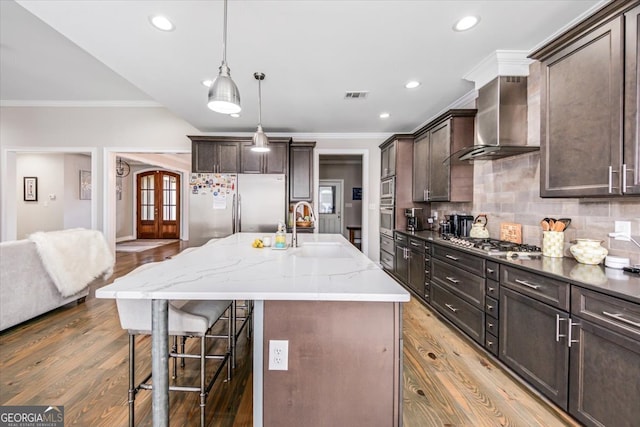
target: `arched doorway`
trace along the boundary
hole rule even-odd
[[[156,170],[141,173],[137,175],[137,205],[136,209],[137,225],[137,239],[180,239],[180,175],[172,172]]]

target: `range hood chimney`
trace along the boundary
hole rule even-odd
[[[476,138],[476,145],[459,150],[450,157],[452,162],[479,160],[492,160],[539,150],[539,146],[527,146],[527,78],[523,76],[499,76],[478,90],[476,125],[477,129]]]

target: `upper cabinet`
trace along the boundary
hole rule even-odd
[[[288,155],[290,138],[271,138],[269,142],[271,151],[264,153],[258,153],[251,151],[251,137],[244,137],[188,136],[192,141],[192,172],[207,173],[275,173],[286,174],[288,170]]]
[[[207,173],[238,173],[240,170],[240,147],[237,140],[227,140],[220,138],[204,136],[189,136],[192,142],[192,172]]]
[[[387,178],[396,175],[396,162],[397,144],[395,140],[392,140],[381,148],[381,179]]]
[[[274,139],[270,137],[269,142],[270,151],[264,153],[251,151],[252,143],[250,142],[243,143],[241,147],[241,173],[285,174],[288,172],[289,146],[289,140]]]
[[[290,148],[290,171],[289,178],[290,202],[305,201],[312,201],[313,197],[313,150],[315,146],[316,142],[292,142]]]
[[[638,122],[638,19],[640,7],[636,1],[621,0],[611,3],[534,53],[530,57],[541,61],[541,197],[574,197],[640,194],[640,153],[637,136]]]
[[[452,153],[474,144],[474,122],[477,109],[463,109],[461,110],[450,110],[424,127],[416,133],[413,149],[413,202],[449,201],[454,202],[473,201],[473,164],[451,162],[449,158]]]

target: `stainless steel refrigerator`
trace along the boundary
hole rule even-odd
[[[237,232],[253,232],[270,233],[277,232],[278,221],[286,221],[286,182],[285,175],[279,174],[224,174],[192,173],[190,182],[189,229],[190,245],[200,245],[213,238],[222,238]]]

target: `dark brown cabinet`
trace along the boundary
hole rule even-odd
[[[315,142],[292,142],[290,146],[290,172],[289,176],[290,184],[290,202],[305,201],[312,201],[313,197],[313,151],[315,146]]]
[[[439,117],[416,133],[414,145],[413,170],[413,202],[450,201],[471,201],[473,197],[473,165],[469,163],[458,163],[450,162],[449,156],[462,148],[474,145],[474,121],[477,110],[473,109],[451,110]]]
[[[541,197],[576,197],[631,194],[639,192],[637,124],[638,71],[637,67],[638,7],[636,2],[624,0],[612,2],[595,14],[534,53],[531,58],[541,60]]]
[[[584,424],[590,426],[635,426],[640,418],[640,320],[640,307],[636,304],[574,286],[571,295],[573,325],[570,354],[570,381],[569,412]]]
[[[254,173],[277,174],[286,174],[288,170],[289,141],[278,141],[270,140],[269,145],[270,151],[262,153],[251,151],[252,144],[249,142],[241,144],[241,173]]]
[[[394,271],[397,278],[407,287],[419,296],[424,299],[425,291],[425,246],[422,240],[399,233],[395,233],[395,266]]]
[[[625,48],[624,109],[625,113],[624,120],[624,145],[622,179],[623,194],[640,194],[640,140],[638,136],[638,129],[640,124],[639,97],[639,87],[640,73],[638,67],[638,58],[640,34],[640,4],[634,8],[625,13]]]
[[[499,343],[500,341],[499,359],[521,376],[547,397],[563,409],[567,409],[569,355],[569,349],[564,338],[560,339],[559,322],[566,324],[569,315],[563,311],[512,290],[501,284],[500,295]]]
[[[569,355],[568,332],[571,322],[569,315],[570,297],[570,285],[565,282],[549,278],[524,270],[502,265],[500,269],[499,359],[521,376],[547,397],[563,409],[567,410]]]
[[[381,149],[381,179],[396,175],[396,164],[397,142],[394,140],[389,143]]]
[[[240,172],[240,146],[237,140],[226,140],[222,138],[202,136],[188,136],[192,141],[192,172],[203,173],[236,173]]]
[[[408,239],[406,235],[395,233],[395,256],[394,263],[395,261],[394,272],[395,276],[406,286],[408,284],[409,274],[409,267],[408,246],[407,248]]]

